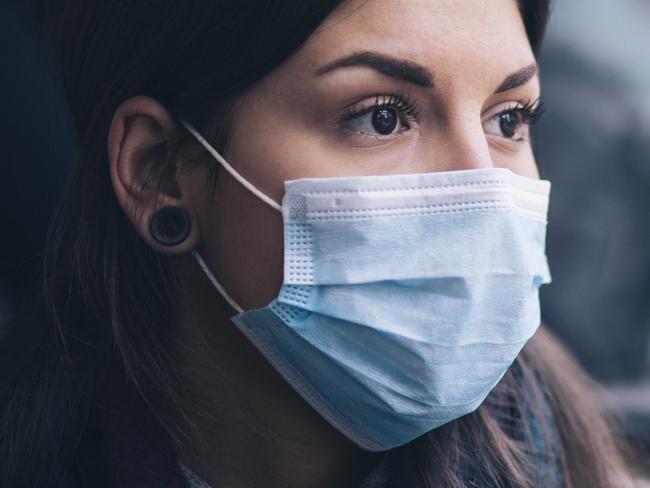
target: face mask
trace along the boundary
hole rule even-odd
[[[239,313],[230,319],[294,388],[317,411],[343,434],[365,450],[382,451],[401,445],[441,425],[477,409],[540,325],[539,286],[551,281],[544,248],[550,182],[523,177],[501,168],[411,174],[297,179],[285,181],[282,207],[242,178],[189,124],[183,123],[201,144],[243,185],[282,214],[284,229],[284,281],[277,297],[265,307],[243,311],[224,290],[197,252],[193,254],[214,286]]]

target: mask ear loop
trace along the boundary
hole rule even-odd
[[[193,256],[198,263],[201,268],[212,284],[228,303],[234,309],[239,313],[243,313],[243,309],[234,301],[217,280],[197,250],[192,250],[191,252]]]
[[[282,207],[275,201],[260,191],[236,171],[202,136],[191,124],[181,119],[179,120],[185,127],[212,156],[241,184],[264,202],[282,214]],[[239,306],[218,281],[209,268],[196,248],[191,253],[211,283],[228,303],[234,309],[239,313],[243,313],[243,308]]]
[[[245,187],[263,201],[270,206],[281,213],[282,213],[282,207],[276,201],[264,194],[242,176],[213,148],[192,125],[181,119],[178,120],[185,126],[187,130],[191,132],[198,141],[231,175]]]

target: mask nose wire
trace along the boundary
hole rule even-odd
[[[187,128],[204,148],[239,182],[252,193],[274,209],[282,213],[282,206],[274,200],[263,193],[247,180],[232,167],[202,136],[192,125],[181,119],[178,120]]]

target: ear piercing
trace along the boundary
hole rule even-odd
[[[155,241],[164,246],[174,246],[180,244],[188,237],[191,227],[191,220],[189,214],[182,207],[168,206],[161,208],[154,213],[150,221],[150,232]]]

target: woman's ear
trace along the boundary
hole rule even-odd
[[[179,254],[187,252],[197,247],[200,237],[196,212],[190,204],[191,200],[183,189],[179,177],[182,162],[173,148],[181,135],[181,128],[172,115],[156,100],[143,96],[136,96],[123,102],[114,115],[108,136],[108,155],[112,185],[118,202],[142,238],[156,251],[166,254]],[[169,207],[177,211],[169,212]],[[173,233],[179,234],[175,239]]]

